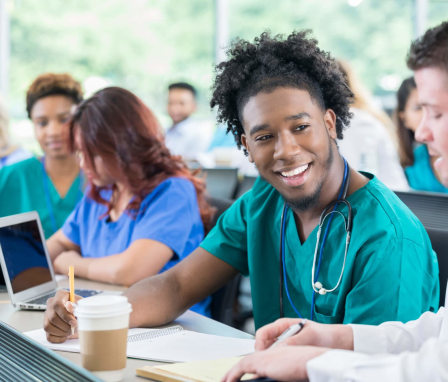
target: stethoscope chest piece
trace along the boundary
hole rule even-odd
[[[327,289],[323,288],[323,286],[321,282],[318,281],[314,283],[314,288],[312,288],[316,291],[317,290],[320,295],[325,295],[327,293]]]

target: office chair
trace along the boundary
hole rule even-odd
[[[421,192],[415,192],[411,191],[407,192],[401,191],[394,191],[397,195],[412,211],[419,219],[427,229],[430,228],[438,229],[448,231],[448,194]]]
[[[241,274],[238,274],[224,286],[214,293],[212,295],[212,299],[210,307],[211,313],[211,317],[215,320],[230,326],[235,326],[235,310],[241,277]]]
[[[241,277],[242,276],[238,274],[224,286],[212,294],[211,309],[211,317],[216,320],[230,326],[234,326],[234,308],[238,293],[238,289]],[[209,197],[208,202],[217,209],[212,222],[213,227],[215,225],[220,215],[232,204],[231,200],[213,197]]]
[[[440,298],[440,306],[444,306],[448,275],[448,195],[439,193],[419,192],[405,192],[395,191],[399,198],[407,205],[423,224],[430,238],[433,249],[437,254],[439,266]]]
[[[211,226],[212,227],[215,225],[218,219],[222,213],[230,207],[233,202],[232,200],[225,198],[216,197],[212,196],[208,196],[207,199],[208,203],[212,206],[216,208],[216,212],[212,219]]]
[[[253,176],[245,175],[244,176],[240,182],[239,182],[235,192],[234,198],[236,199],[238,198],[250,189],[251,189],[254,183],[257,178],[257,176]]]
[[[426,228],[431,241],[432,246],[437,255],[439,266],[439,272],[440,294],[439,306],[445,306],[445,301],[448,276],[448,230],[442,230],[431,228]]]
[[[201,176],[205,177],[205,180],[208,193],[211,197],[226,199],[233,199],[236,188],[238,184],[238,168],[205,168],[201,170]]]

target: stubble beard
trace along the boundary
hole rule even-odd
[[[295,199],[289,199],[282,195],[288,205],[291,209],[301,211],[305,211],[317,205],[320,198],[321,193],[325,179],[325,177],[322,178],[316,187],[313,193],[304,197]],[[328,174],[331,167],[334,161],[334,149],[330,138],[329,152],[328,157],[324,164],[324,168]]]

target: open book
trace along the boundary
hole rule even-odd
[[[243,355],[248,354],[254,351],[255,339],[241,339],[200,333],[183,329],[180,325],[176,325],[160,329],[151,329],[139,328],[129,329],[128,336],[127,356],[131,358],[144,359],[165,362],[184,362],[200,360],[208,360]],[[23,334],[53,350],[73,352],[80,352],[79,339],[71,339],[61,344],[55,344],[47,341],[45,333],[43,329],[31,330]]]

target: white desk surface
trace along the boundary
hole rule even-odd
[[[0,320],[10,325],[21,332],[37,329],[43,327],[43,322],[44,312],[40,311],[26,311],[16,310],[9,301],[9,296],[5,291],[0,294]],[[238,338],[254,338],[249,334],[241,331],[191,311],[187,311],[174,321],[186,329],[205,333]],[[135,376],[135,370],[139,367],[146,365],[155,365],[157,362],[133,359],[128,358],[127,363],[125,376],[123,381],[144,381],[148,379]],[[75,283],[75,288],[124,291],[124,287],[100,283],[81,279],[77,279]],[[79,353],[58,352],[62,356],[78,365],[82,365]],[[68,287],[68,280],[63,280],[58,283],[62,287]]]

